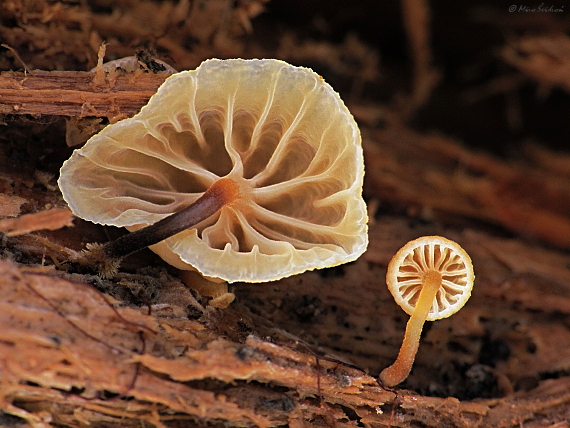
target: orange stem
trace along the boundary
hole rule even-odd
[[[395,386],[405,380],[408,376],[411,370],[419,345],[420,336],[426,319],[433,304],[433,301],[441,284],[442,280],[441,274],[436,271],[428,271],[425,276],[418,300],[413,312],[407,324],[403,341],[396,361],[390,366],[384,369],[380,374],[379,379],[382,384],[389,387]]]

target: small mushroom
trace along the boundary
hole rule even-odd
[[[366,206],[362,197],[364,167],[360,134],[354,119],[336,92],[313,71],[277,60],[233,60],[207,60],[195,70],[178,73],[169,77],[137,115],[109,126],[93,137],[62,166],[59,184],[64,198],[76,216],[98,223],[128,228],[131,233],[101,247],[91,245],[92,250],[117,264],[123,256],[148,246],[172,266],[187,270],[195,269],[206,277],[228,281],[264,282],[281,278],[308,270],[333,266],[354,260],[364,252],[368,243]]]
[[[470,296],[474,281],[474,272],[470,257],[458,244],[440,236],[425,236],[409,242],[397,252],[388,265],[386,280],[389,290],[400,307],[411,316],[407,324],[404,338],[396,361],[380,373],[379,380],[385,386],[392,387],[404,381],[409,375],[418,349],[421,332],[425,321],[430,321],[449,317],[463,307]]]

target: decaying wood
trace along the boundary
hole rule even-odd
[[[0,233],[4,233],[8,236],[13,236],[26,234],[38,230],[56,230],[66,226],[72,226],[73,215],[68,208],[55,208],[32,214],[26,214],[15,219],[4,219],[0,220]]]
[[[103,82],[97,82],[95,78],[96,74],[91,72],[61,71],[41,71],[35,70],[31,73],[11,72],[1,72],[0,77],[0,114],[26,114],[35,116],[46,115],[55,115],[75,117],[84,117],[89,116],[106,117],[113,121],[133,115],[146,103],[167,76],[147,73],[138,73],[122,76],[117,73],[110,73]]]
[[[20,212],[21,207],[26,201],[26,199],[16,196],[11,196],[0,194],[0,217],[16,217]]]
[[[539,239],[551,245],[566,249],[570,248],[570,173],[570,155],[562,153],[553,153],[535,146],[527,146],[525,159],[506,162],[487,154],[467,150],[458,142],[444,136],[435,134],[423,135],[400,126],[395,125],[382,130],[365,135],[368,190],[379,198],[407,204],[444,215],[489,221],[498,224],[522,236]]]
[[[499,360],[489,381],[517,384],[533,379],[540,387],[511,394],[512,386],[499,393],[506,396],[473,402],[447,398],[423,397],[403,390],[389,391],[379,387],[374,378],[344,360],[375,373],[395,356],[405,321],[379,278],[396,246],[415,235],[433,232],[433,225],[424,226],[424,230],[407,230],[403,220],[386,218],[371,228],[371,247],[362,260],[343,269],[344,273],[324,279],[319,273],[309,273],[265,286],[240,284],[235,289],[239,302],[222,311],[199,305],[188,290],[172,276],[159,281],[162,291],[149,307],[126,307],[83,282],[89,276],[60,273],[48,266],[32,268],[0,261],[0,287],[3,291],[0,314],[1,407],[4,413],[24,418],[34,427],[83,426],[85,422],[135,427],[143,421],[155,427],[190,419],[196,424],[229,423],[233,426],[319,425],[408,427],[420,422],[425,426],[468,426],[518,427],[522,421],[536,421],[546,425],[570,416],[570,382],[567,377],[540,382],[541,374],[567,370],[570,366],[567,341],[560,340],[564,321],[570,317],[567,256],[469,230],[459,236],[448,230],[446,234],[461,243],[472,255],[478,274],[473,297],[459,315],[434,323],[423,340],[409,386],[438,385],[438,371],[454,360],[473,367],[489,333],[512,351],[512,357]],[[334,359],[319,359],[297,342],[296,334],[320,345],[316,353],[333,355]],[[502,312],[503,333],[493,327],[499,305],[514,308]],[[142,280],[143,276],[124,276],[121,282]],[[552,324],[551,313],[558,313],[558,324]],[[94,284],[104,285],[98,277],[90,277]],[[558,340],[547,341],[555,330]],[[287,332],[278,326],[288,325]]]
[[[135,419],[159,420],[160,408],[202,417],[207,414],[214,418],[235,418],[237,422],[268,426],[268,420],[249,409],[240,410],[236,405],[211,392],[173,383],[149,373],[132,358],[137,353],[144,353],[145,349],[160,349],[169,353],[171,358],[186,347],[203,343],[194,334],[201,335],[202,326],[195,322],[167,326],[163,333],[172,332],[160,339],[158,319],[127,309],[115,310],[104,296],[88,286],[37,275],[23,273],[3,262],[2,267],[2,289],[9,293],[2,302],[2,325],[8,325],[7,319],[12,318],[11,328],[2,329],[2,402],[31,401],[33,406],[44,400],[53,405],[66,403],[73,410],[78,404],[81,411],[99,413],[103,419],[129,415]],[[131,396],[143,403],[131,407],[128,401],[124,401],[124,406],[117,406],[117,400],[105,400],[98,396],[105,391]],[[22,411],[16,414],[25,418],[34,426],[49,426],[42,423],[42,417]],[[17,388],[23,382],[32,382],[40,388]],[[74,420],[73,412],[67,416],[63,411],[60,417]],[[177,334],[182,341],[172,340]],[[57,388],[60,392],[55,394],[53,388]]]
[[[0,262],[0,288],[7,292],[1,303],[2,328],[0,333],[1,407],[5,413],[23,417],[35,427],[49,426],[48,422],[78,425],[87,417],[92,421],[122,422],[120,426],[129,426],[138,420],[161,426],[161,421],[190,417],[207,421],[225,420],[240,426],[269,426],[303,420],[306,415],[327,417],[327,412],[318,406],[317,369],[314,357],[249,336],[243,344],[222,338],[208,326],[224,315],[210,311],[201,322],[188,320],[184,308],[163,304],[152,308],[152,316],[145,313],[147,309],[113,308],[115,303],[88,285],[66,281],[52,276],[28,273],[7,262]],[[372,378],[353,368],[324,361],[319,363],[321,392],[331,406],[337,405],[361,407],[364,416],[376,414],[375,408],[396,395],[381,389]],[[342,420],[342,409],[337,407],[329,413]],[[255,388],[247,388],[245,381],[258,383]],[[58,405],[66,405],[67,411],[54,411]],[[260,408],[250,408],[252,398]],[[23,381],[36,386],[20,387]],[[112,394],[113,398],[105,398],[100,394]]]

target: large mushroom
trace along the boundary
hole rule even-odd
[[[275,280],[308,270],[333,266],[354,260],[364,252],[368,243],[366,207],[361,195],[364,170],[360,134],[354,119],[336,92],[313,71],[277,60],[233,60],[207,60],[195,70],[178,73],[169,77],[138,115],[109,126],[93,137],[62,166],[59,183],[64,198],[77,216],[101,224],[124,227],[133,232],[102,247],[103,256],[116,260],[147,245],[171,265],[181,269],[196,270],[205,276],[231,282],[237,281],[260,282]]]
[[[384,386],[392,387],[404,381],[410,373],[418,348],[422,329],[426,320],[432,321],[448,317],[461,309],[470,297],[474,281],[474,273],[471,260],[467,252],[456,243],[440,236],[425,236],[409,242],[399,250],[389,263],[386,278],[386,283],[397,304],[411,316],[407,324],[403,341],[396,361],[380,373],[379,380]]]

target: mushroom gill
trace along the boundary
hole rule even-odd
[[[313,269],[328,267],[354,260],[364,252],[368,243],[366,207],[361,195],[364,170],[360,133],[352,116],[336,92],[317,74],[306,68],[296,67],[279,60],[207,60],[195,70],[178,73],[169,77],[137,115],[109,126],[93,137],[63,165],[59,182],[64,198],[77,216],[97,223],[124,227],[134,232],[162,221],[149,232],[141,232],[150,248],[170,264],[181,269],[195,269],[205,276],[230,281],[265,282]],[[164,236],[164,226],[175,216],[180,220],[187,211],[199,212],[186,227],[171,228],[173,235]],[[136,251],[137,243],[126,235],[126,247]],[[202,209],[200,200],[213,201],[209,209]],[[231,193],[210,191],[215,187],[232,189]],[[211,195],[224,194],[226,199],[212,200]],[[119,258],[126,254],[106,248]]]

